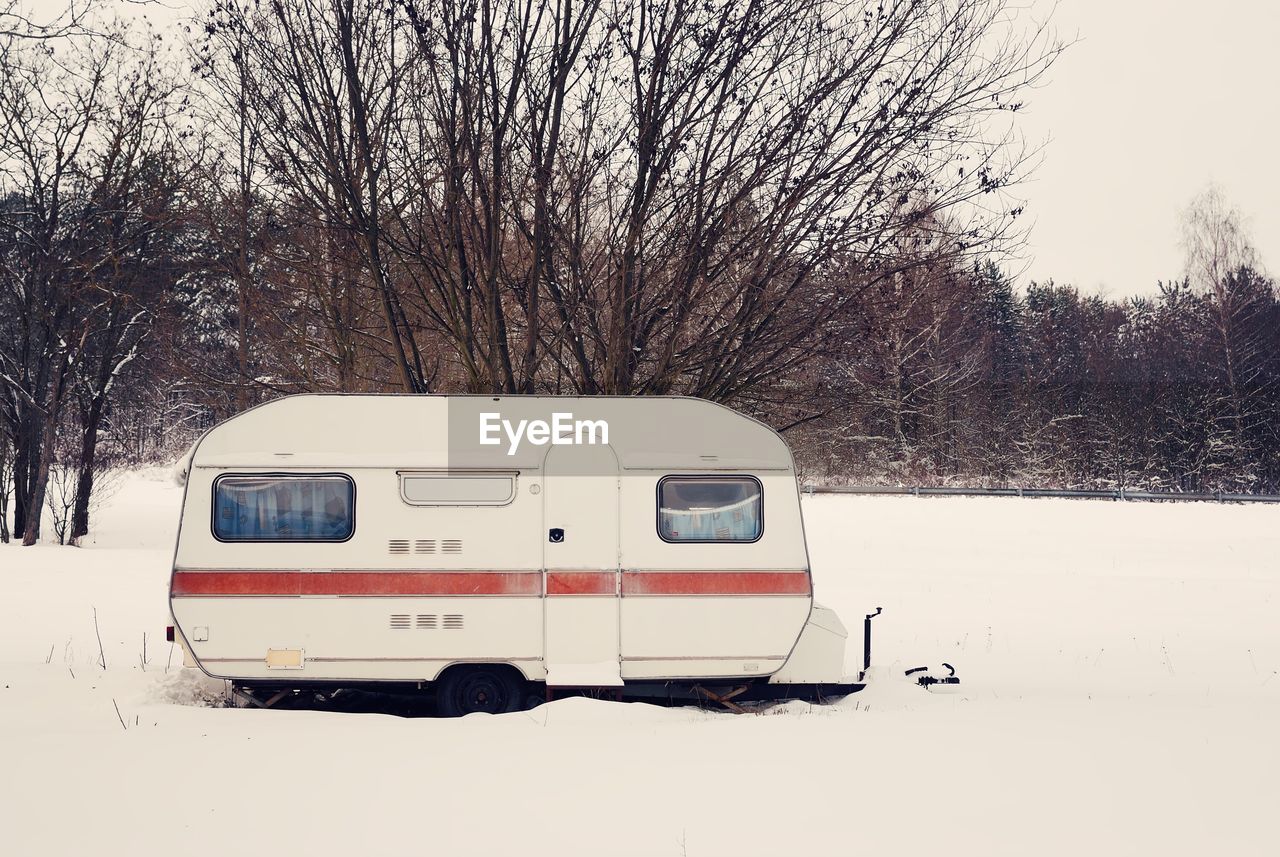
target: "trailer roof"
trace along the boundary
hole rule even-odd
[[[561,423],[606,421],[609,441],[623,469],[793,470],[791,451],[777,433],[760,422],[710,401],[680,397],[439,396],[421,395],[307,394],[277,399],[244,412],[211,429],[193,448],[191,467],[383,467],[437,469],[539,469],[550,447],[521,436],[511,455],[510,432],[526,431],[536,421],[551,423],[559,413]],[[488,443],[481,444],[482,418],[489,427]],[[590,441],[592,426],[586,426],[583,437]]]

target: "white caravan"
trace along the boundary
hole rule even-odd
[[[269,693],[391,684],[433,688],[443,713],[513,710],[546,693],[603,689],[621,696],[707,696],[736,699],[834,696],[857,690],[860,676],[845,676],[845,628],[831,610],[815,605],[793,458],[784,440],[767,426],[722,406],[692,398],[301,395],[279,399],[239,414],[205,433],[184,462],[186,487],[170,589],[171,613],[189,662],[257,701]]]

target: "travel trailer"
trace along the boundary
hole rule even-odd
[[[622,697],[744,699],[839,696],[860,688],[860,675],[845,674],[846,630],[833,612],[815,603],[793,458],[784,440],[767,426],[722,406],[691,398],[354,395],[296,395],[242,412],[204,434],[183,463],[185,493],[170,588],[175,636],[192,664],[258,704],[301,689],[327,691],[385,685],[433,691],[443,714],[518,710],[533,699],[567,692],[602,692]]]

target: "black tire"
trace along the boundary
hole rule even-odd
[[[449,718],[480,712],[497,714],[520,710],[524,701],[523,682],[511,667],[500,665],[468,665],[450,668],[436,683],[436,702],[438,714]]]

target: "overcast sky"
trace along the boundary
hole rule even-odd
[[[1273,274],[1280,268],[1280,114],[1280,7],[1263,0],[1218,0],[1214,3],[1146,0],[1060,0],[1054,20],[1061,35],[1081,38],[1051,71],[1048,84],[1034,94],[1022,127],[1031,140],[1050,139],[1035,180],[1021,189],[1035,220],[1023,280],[1051,278],[1115,296],[1153,292],[1157,280],[1178,277],[1182,268],[1179,234],[1179,214],[1196,194],[1213,181],[1246,216],[1263,261]]]
[[[1034,179],[1018,189],[1035,224],[1019,268],[1021,282],[1049,279],[1114,296],[1154,292],[1158,280],[1180,276],[1179,217],[1191,199],[1213,181],[1246,216],[1262,259],[1273,274],[1280,269],[1280,107],[1280,8],[1265,0],[1218,0],[1214,3],[1165,0],[1059,0],[1052,20],[1063,39],[1080,38],[1052,69],[1044,86],[1031,94],[1021,127],[1031,143],[1047,141],[1043,162]],[[156,22],[173,22],[192,8],[192,0],[160,0],[140,9]],[[1052,0],[1010,0],[1026,14],[1042,16],[1056,4]],[[66,0],[33,0],[47,9],[64,7]]]

